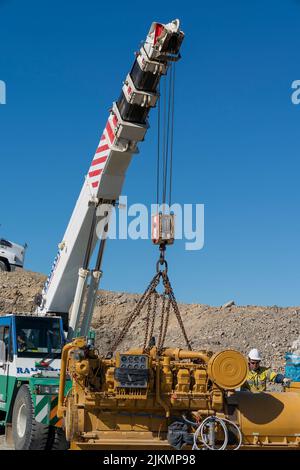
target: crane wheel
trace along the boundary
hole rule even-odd
[[[67,441],[65,432],[63,429],[51,426],[50,427],[50,435],[52,436],[51,441],[49,446],[49,450],[68,450],[70,446],[69,442]]]
[[[49,431],[49,426],[37,422],[34,417],[34,406],[30,390],[28,385],[24,385],[20,387],[14,404],[12,420],[12,431],[14,446],[16,450],[45,450],[47,446]]]

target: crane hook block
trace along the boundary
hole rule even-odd
[[[165,244],[169,245],[174,243],[175,233],[175,214],[165,214],[159,213],[152,216],[152,240],[154,244],[158,245]]]

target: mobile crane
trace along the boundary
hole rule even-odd
[[[127,169],[134,155],[138,153],[138,143],[144,140],[149,125],[147,119],[150,109],[155,106],[159,97],[158,87],[161,77],[167,74],[169,65],[180,59],[179,50],[185,34],[180,30],[178,19],[168,24],[153,23],[147,36],[136,57],[130,72],[125,79],[119,99],[114,102],[84,183],[42,293],[37,300],[38,307],[35,315],[6,315],[0,319],[0,425],[5,426],[7,439],[12,439],[16,449],[41,449],[58,448],[64,446],[63,433],[59,431],[63,421],[57,417],[57,411],[60,359],[65,333],[69,342],[78,334],[84,337],[88,336],[98,285],[102,275],[101,266],[106,239],[104,233],[107,228],[105,224],[101,233],[96,233],[103,216],[99,215],[99,209],[104,206],[117,204]],[[91,270],[90,263],[99,238],[100,239],[95,267]],[[70,321],[68,316],[71,305]]]
[[[247,372],[247,362],[239,352],[230,350],[215,353],[208,351],[192,351],[183,327],[167,273],[167,264],[164,258],[165,241],[160,237],[161,219],[156,219],[155,243],[160,244],[161,256],[157,266],[157,272],[125,326],[129,328],[141,309],[153,297],[153,315],[147,317],[144,347],[123,352],[116,350],[123,336],[122,331],[112,348],[116,355],[99,356],[89,331],[97,290],[102,273],[101,266],[106,239],[104,235],[109,221],[109,213],[102,228],[95,267],[90,270],[90,261],[97,244],[96,228],[99,221],[99,208],[116,204],[122,188],[126,171],[134,154],[138,152],[138,143],[144,139],[148,126],[147,115],[159,98],[158,86],[161,76],[166,74],[170,64],[180,58],[179,50],[184,36],[179,27],[179,20],[167,24],[153,23],[148,34],[124,83],[120,98],[113,106],[65,234],[38,303],[37,312],[33,315],[8,315],[0,319],[0,425],[5,426],[7,438],[12,438],[16,449],[61,449],[67,447],[62,422],[72,449],[163,448],[179,448],[183,445],[195,448],[238,448],[242,446],[250,448],[298,448],[300,444],[300,422],[297,411],[300,406],[299,384],[294,384],[289,393],[253,394],[234,391],[244,383]],[[163,347],[171,305],[176,315],[188,346],[187,350]],[[158,344],[153,343],[151,336],[157,305],[156,287],[162,278],[164,286],[163,304],[165,308]],[[64,332],[68,342],[64,346]],[[67,315],[71,306],[70,322]]]
[[[57,414],[59,419],[63,418],[66,435],[72,449],[170,449],[174,448],[211,449],[300,449],[300,382],[295,382],[283,392],[253,394],[239,390],[246,378],[248,370],[246,359],[237,351],[227,350],[214,353],[210,351],[193,351],[184,327],[167,272],[168,266],[164,256],[166,245],[173,242],[170,229],[174,223],[171,216],[154,216],[153,241],[160,247],[161,255],[157,265],[157,272],[130,315],[120,327],[120,331],[107,355],[101,355],[87,336],[91,312],[88,308],[81,324],[80,337],[73,338],[63,347]],[[120,346],[124,337],[137,318],[144,313],[145,322],[143,347],[122,351]],[[175,314],[187,345],[187,349],[164,347],[171,309]],[[155,54],[154,61],[166,61],[170,53],[178,52],[180,33],[175,36],[169,43],[163,54]],[[160,35],[157,25],[151,28],[148,38],[154,37],[153,49],[161,47],[154,39]],[[78,311],[75,303],[72,331],[77,329]],[[71,378],[72,385],[66,394],[66,376]],[[164,288],[163,293],[159,296],[157,288],[161,280]],[[156,325],[158,340],[152,340]],[[89,298],[94,300],[95,296],[92,291]],[[81,300],[81,289],[78,283],[79,296]],[[154,57],[147,51],[147,57]],[[139,330],[139,340],[143,332]],[[88,299],[87,305],[92,304]]]

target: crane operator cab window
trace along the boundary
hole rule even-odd
[[[11,339],[9,326],[1,326],[0,329],[0,362],[1,364],[13,360],[12,351]]]
[[[18,317],[16,321],[17,351],[19,357],[40,357],[45,355],[53,355],[59,357],[61,353],[63,341],[59,318],[41,318],[41,319],[26,317]]]

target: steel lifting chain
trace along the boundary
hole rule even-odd
[[[166,314],[166,316],[163,307],[162,316],[162,322],[164,325],[164,329],[162,334],[162,328],[160,331],[158,345],[158,349],[162,350],[167,332],[169,318],[170,308],[172,304],[172,306],[179,325],[185,340],[188,349],[191,350],[192,348],[185,330],[184,326],[178,306],[167,272],[168,270],[168,265],[165,259],[166,244],[160,244],[160,257],[158,261],[156,266],[157,272],[161,273],[162,278],[165,291],[164,290],[164,295],[168,297],[168,304]],[[160,266],[164,266],[163,270],[160,269]],[[164,302],[163,305],[164,308]]]
[[[154,332],[155,322],[157,306],[157,301],[159,297],[159,295],[156,291],[152,294],[154,295],[153,307],[151,313],[150,311],[149,319],[149,321],[151,316],[151,325],[148,338],[145,337],[146,345],[146,346],[144,349],[144,351],[149,351],[151,348],[152,344],[151,344]]]
[[[164,322],[162,335],[161,340],[161,344],[158,345],[158,348],[159,352],[162,350],[164,345],[167,331],[168,327],[169,317],[170,313],[170,309],[171,305],[170,298],[168,298],[168,300],[166,308],[166,312]]]
[[[145,333],[143,349],[145,351],[150,349],[150,345],[153,335],[154,328],[155,322],[155,317],[157,306],[157,300],[159,296],[155,289],[148,298],[147,310],[146,321]],[[152,296],[153,298],[153,304],[152,301]],[[150,324],[151,321],[151,326]]]
[[[188,349],[192,350],[191,344],[190,343],[186,332],[184,326],[178,306],[172,287],[169,279],[167,275],[167,273],[163,273],[163,281],[165,288],[165,289],[168,293],[169,298],[175,314],[179,325],[182,332]]]
[[[159,331],[159,335],[157,343],[157,348],[159,351],[162,347],[162,334],[164,329],[165,313],[165,306],[166,298],[165,293],[163,293],[162,298],[161,318],[161,319]]]
[[[148,341],[148,336],[149,328],[151,313],[151,297],[149,296],[148,298],[147,313],[146,319],[145,334],[143,349],[144,350],[146,349]]]
[[[142,296],[139,300],[136,306],[126,321],[124,326],[120,334],[115,341],[111,347],[110,354],[113,354],[119,345],[123,340],[135,319],[139,316],[148,299],[155,290],[160,281],[160,277],[161,277],[160,273],[156,273],[156,274],[151,281]]]
[[[110,351],[109,355],[112,355],[123,340],[135,320],[141,313],[147,303],[147,309],[144,341],[143,348],[144,352],[148,352],[151,346],[151,342],[153,335],[155,324],[157,305],[157,301],[160,296],[157,292],[156,289],[162,279],[164,290],[162,296],[162,304],[161,317],[157,347],[159,353],[163,348],[168,328],[170,312],[172,306],[180,328],[184,337],[188,349],[191,350],[192,348],[185,330],[184,326],[175,296],[167,273],[168,265],[165,259],[165,247],[160,246],[160,257],[156,265],[157,272],[151,281],[132,312],[127,319],[121,332],[113,344]],[[163,265],[163,269],[159,268]]]

